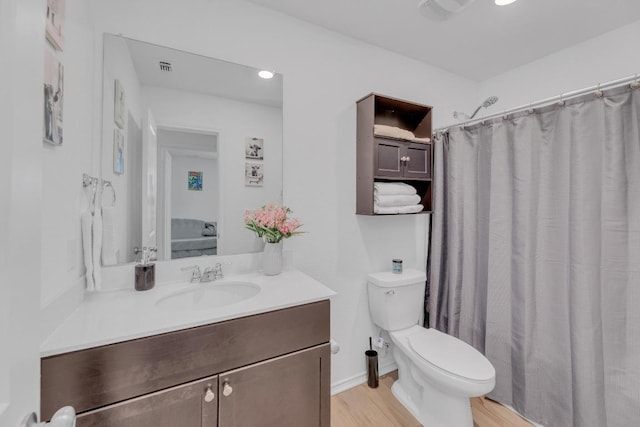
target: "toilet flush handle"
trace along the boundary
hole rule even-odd
[[[391,296],[395,295],[395,291],[393,290],[388,290],[390,291],[387,291],[386,290],[385,295]]]

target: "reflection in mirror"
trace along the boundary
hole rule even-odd
[[[121,37],[105,34],[104,43],[102,138],[101,155],[102,178],[111,181],[117,195],[117,203],[112,207],[105,203],[103,209],[103,265],[112,265],[136,261],[135,247],[158,247],[158,259],[171,259],[196,256],[234,254],[260,251],[263,244],[244,228],[244,212],[269,203],[282,203],[282,76],[277,74],[271,79],[260,79],[257,69]]]

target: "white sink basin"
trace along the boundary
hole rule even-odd
[[[241,281],[217,281],[203,284],[194,284],[192,288],[179,291],[164,297],[158,300],[155,305],[160,308],[174,310],[197,310],[225,306],[237,303],[251,298],[260,292],[260,287],[254,283]]]

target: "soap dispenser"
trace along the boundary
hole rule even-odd
[[[155,264],[150,262],[151,260],[151,253],[157,250],[156,248],[145,247],[144,246],[140,252],[142,253],[140,264],[135,266],[135,290],[140,291],[151,290],[155,284]]]

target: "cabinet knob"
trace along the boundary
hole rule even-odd
[[[405,156],[407,157],[405,158],[408,163],[410,161],[410,157],[409,156]]]
[[[406,157],[404,156],[399,159],[403,162],[406,161]]]
[[[215,395],[210,386],[206,389],[204,398],[205,402],[209,403],[211,402],[215,399]]]
[[[230,386],[228,382],[224,382],[223,387],[223,395],[226,397],[230,396],[232,394],[233,390],[234,389]]]

